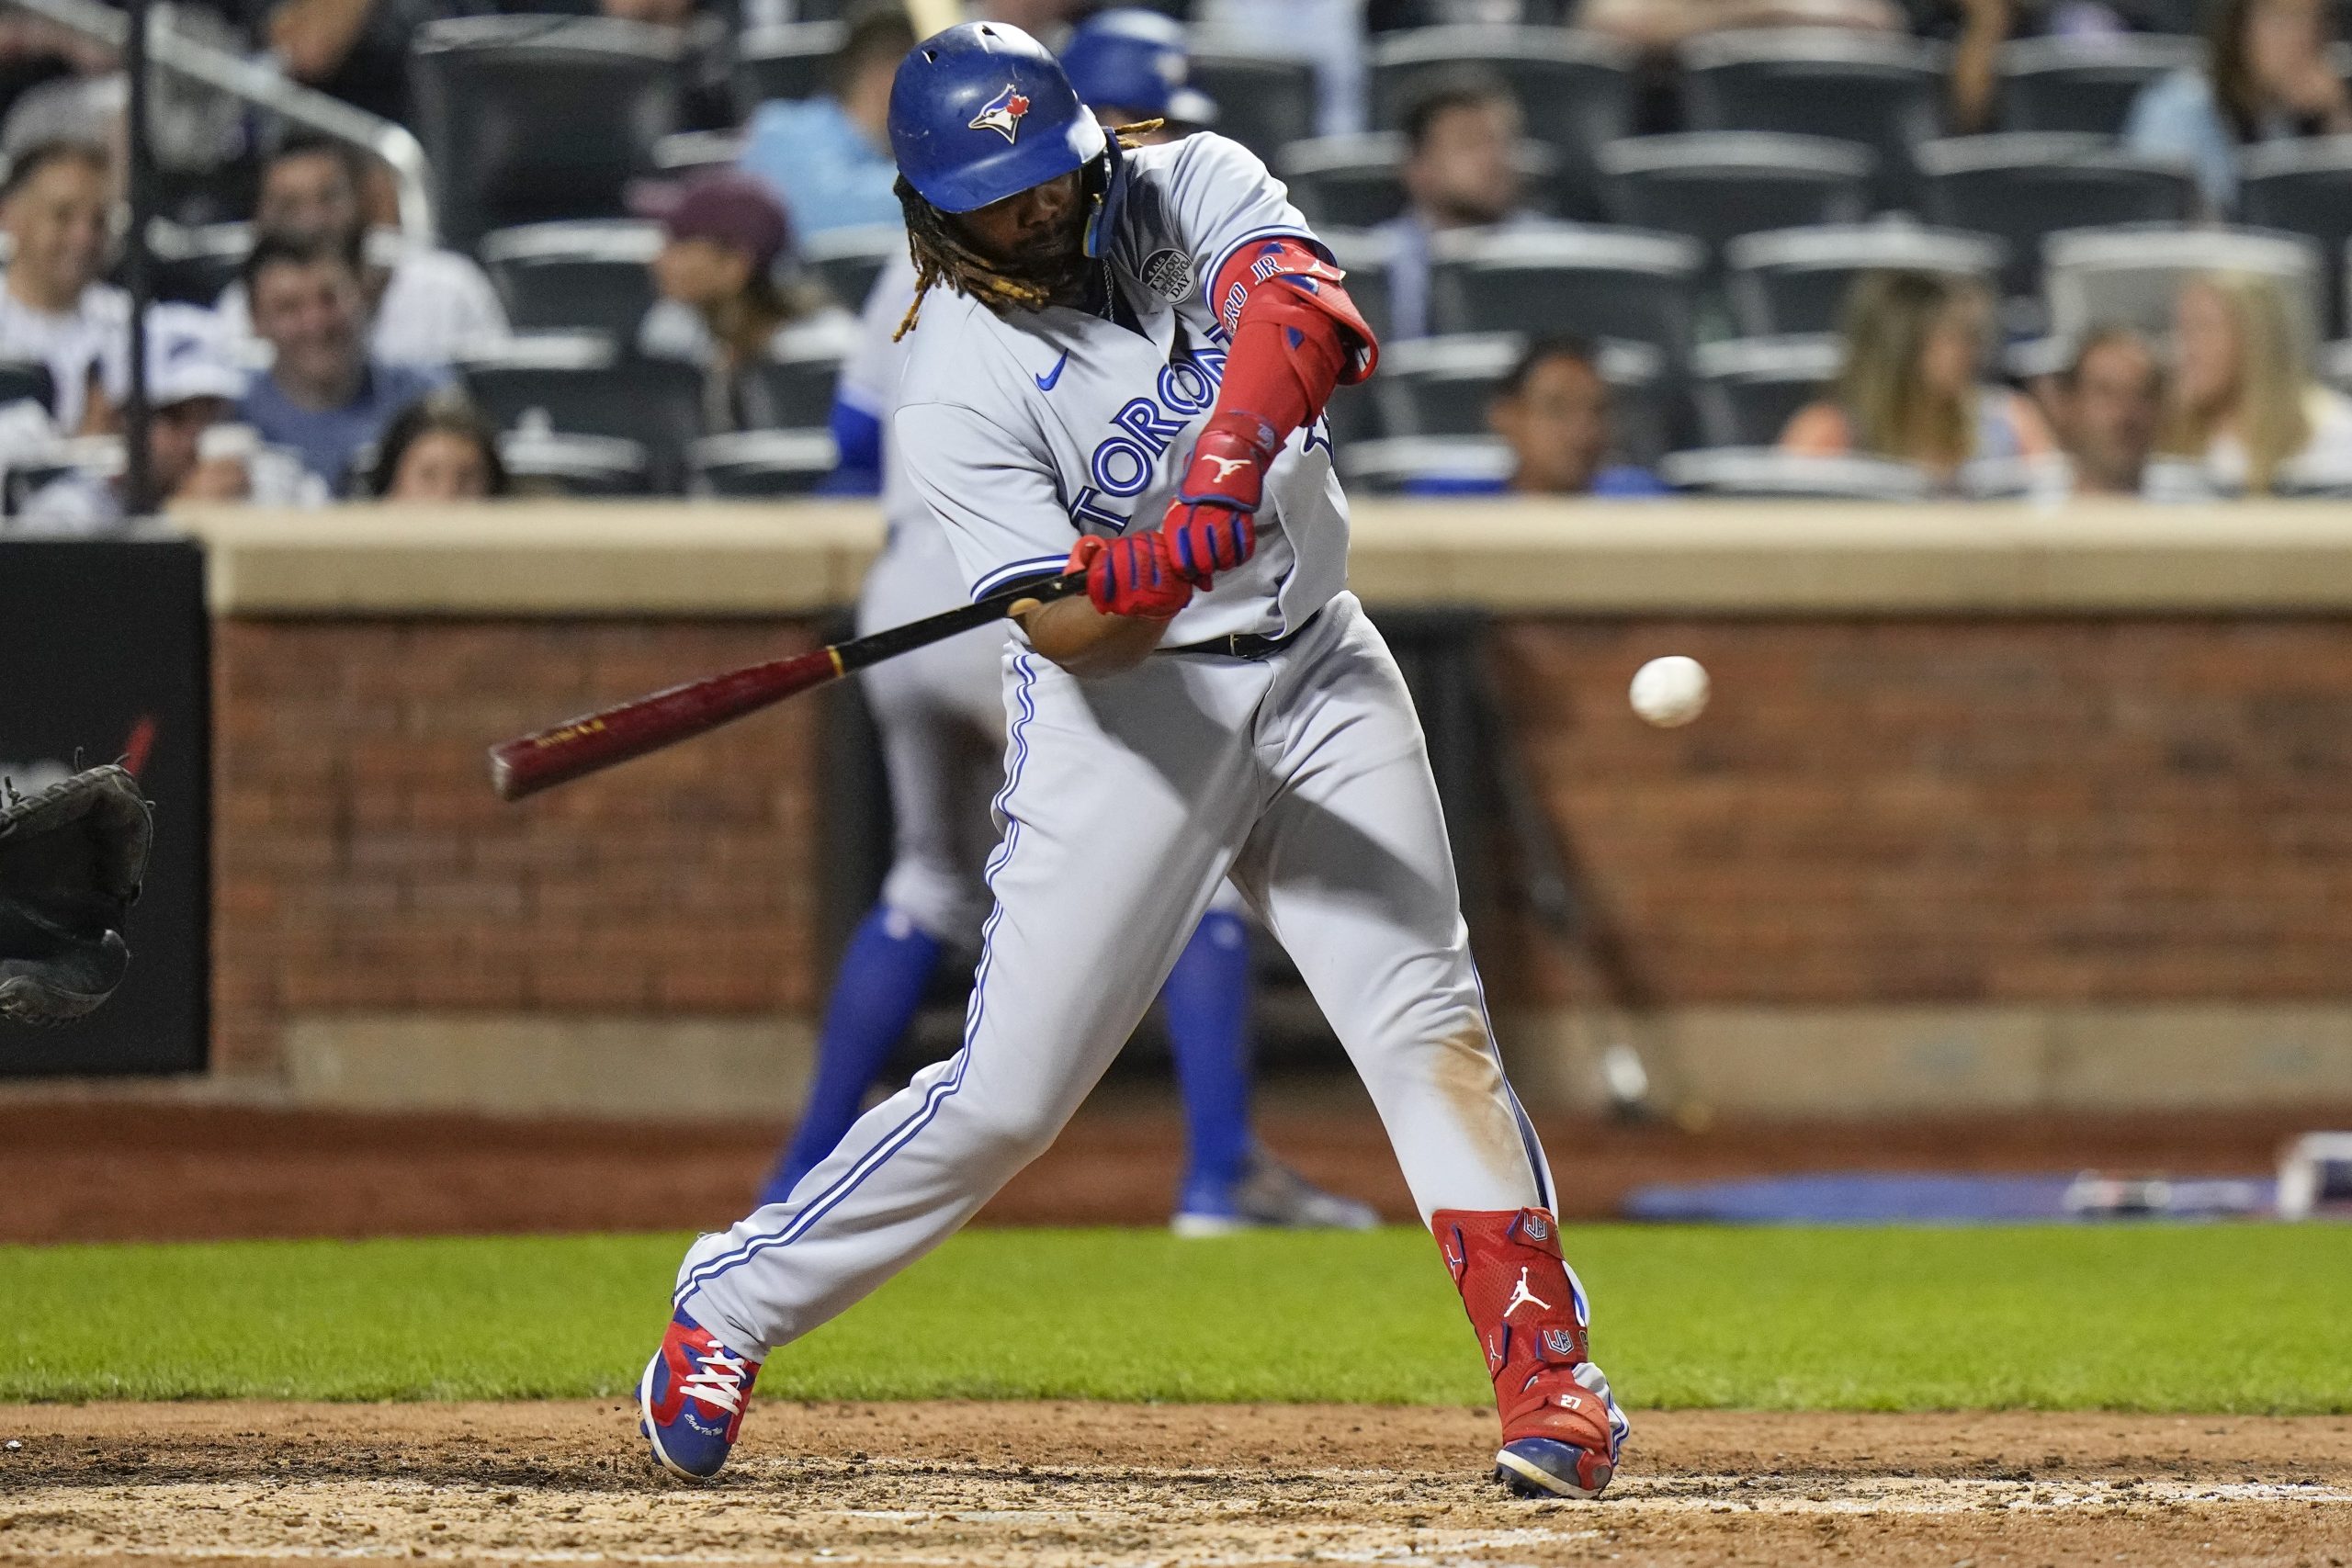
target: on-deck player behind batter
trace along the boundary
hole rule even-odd
[[[1468,942],[1426,747],[1393,658],[1345,585],[1347,515],[1319,412],[1336,384],[1370,374],[1377,349],[1323,249],[1255,157],[1216,135],[1125,153],[1083,112],[1053,59],[1017,28],[980,23],[942,32],[911,52],[894,83],[890,128],[922,287],[892,433],[975,592],[1083,567],[1089,592],[1029,610],[1003,661],[1010,750],[986,933],[962,1049],[865,1116],[786,1200],[694,1244],[679,1270],[673,1321],[639,1386],[643,1424],[659,1461],[684,1474],[714,1474],[734,1442],[759,1364],[945,1238],[1056,1134],[1129,1033],[1228,871],[1290,953],[1363,1078],[1487,1357],[1502,1423],[1498,1475],[1542,1495],[1592,1496],[1611,1476],[1626,1426],[1587,1349],[1585,1294],[1562,1259],[1544,1155],[1500,1069]]]
[[[1009,629],[1000,623],[872,668],[860,678],[881,739],[894,808],[893,861],[879,899],[847,943],[823,1018],[808,1101],[761,1196],[777,1202],[841,1141],[912,1021],[947,949],[976,945],[989,904],[980,877],[997,838],[987,803],[1003,781],[1004,727],[1000,666]],[[1258,1145],[1250,1127],[1249,1038],[1251,947],[1244,908],[1228,885],[1194,931],[1162,990],[1162,1010],[1184,1107],[1187,1158],[1171,1226],[1180,1235],[1207,1236],[1255,1226],[1368,1228],[1378,1221],[1369,1206],[1319,1190]],[[832,423],[845,474],[882,472],[888,543],[866,578],[857,617],[861,633],[909,622],[964,603],[964,580],[943,532],[881,436],[910,341],[897,332],[917,288],[911,259],[884,271],[865,305],[859,347],[843,367]],[[1196,125],[1215,116],[1214,104],[1183,84],[1187,63],[1182,27],[1158,13],[1115,9],[1091,17],[1073,34],[1066,57],[1073,87],[1106,124],[1164,118]],[[1178,131],[1165,125],[1146,139],[1170,140]]]

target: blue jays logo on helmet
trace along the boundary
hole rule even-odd
[[[996,130],[1009,142],[1016,141],[1021,119],[1029,112],[1030,99],[1009,83],[969,123],[969,129]]]

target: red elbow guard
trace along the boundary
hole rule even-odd
[[[1229,260],[1214,286],[1219,318],[1231,341],[1217,412],[1252,414],[1268,425],[1275,444],[1319,413],[1337,385],[1356,383],[1370,376],[1377,361],[1377,340],[1342,286],[1343,273],[1297,238],[1283,236],[1245,246]]]

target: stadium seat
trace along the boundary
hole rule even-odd
[[[800,261],[818,276],[837,301],[853,312],[860,310],[880,273],[894,260],[906,254],[908,243],[904,230],[895,223],[854,226],[832,229],[806,238],[798,246]]]
[[[1370,51],[1372,121],[1376,129],[1399,130],[1413,101],[1434,82],[1467,70],[1493,74],[1510,85],[1521,103],[1526,134],[1560,152],[1558,181],[1569,217],[1600,217],[1591,153],[1603,143],[1626,136],[1632,130],[1635,56],[1626,45],[1606,36],[1554,27],[1452,25],[1410,28],[1376,39]]]
[[[1692,333],[1692,296],[1704,261],[1701,246],[1687,237],[1622,229],[1547,227],[1502,231],[1466,231],[1439,236],[1433,248],[1430,318],[1434,333],[1516,331],[1623,339],[1646,344],[1663,353],[1669,380],[1687,367]]]
[[[1690,39],[1679,49],[1686,119],[1694,130],[1780,131],[1860,143],[1877,153],[1875,191],[1879,207],[1912,208],[1917,195],[1914,149],[1940,130],[1946,68],[1939,48],[1902,36],[1837,29],[1775,28],[1723,31]]]
[[[1400,134],[1377,132],[1352,136],[1310,139],[1283,148],[1275,165],[1301,210],[1316,224],[1368,229],[1398,215],[1407,201],[1400,173],[1407,144]],[[1541,213],[1555,208],[1559,153],[1544,143],[1529,141],[1516,148],[1514,161],[1527,182],[1527,207]]]
[[[690,447],[692,473],[691,494],[726,497],[777,497],[807,494],[823,481],[835,467],[839,457],[832,437],[822,428],[748,432],[704,437]]]
[[[1406,202],[1399,171],[1406,147],[1402,137],[1390,132],[1308,139],[1282,148],[1273,164],[1294,200],[1313,224],[1371,229],[1396,216]]]
[[[2004,130],[2025,132],[2082,132],[2111,137],[2120,134],[2133,99],[2144,86],[2173,71],[2199,65],[2203,55],[2201,40],[2192,37],[2126,35],[2078,37],[2056,36],[2014,40],[2003,46],[1999,57],[1999,124]]]
[[[1264,56],[1239,45],[1222,43],[1212,35],[1195,35],[1190,65],[1189,83],[1213,99],[1219,107],[1216,130],[1250,148],[1271,165],[1283,147],[1313,137],[1317,130],[1317,93],[1313,65],[1304,60]]]
[[[1528,345],[1523,334],[1501,333],[1432,337],[1399,343],[1384,350],[1381,371],[1373,383],[1381,406],[1383,429],[1393,438],[1475,436],[1487,434],[1487,410],[1498,388]],[[1621,446],[1634,461],[1652,461],[1666,449],[1665,417],[1657,400],[1665,368],[1662,354],[1649,344],[1605,340],[1598,344],[1599,368],[1612,392]]]
[[[2187,276],[2205,271],[2252,273],[2280,280],[2294,302],[2304,344],[2323,340],[2328,267],[2317,242],[2304,235],[2270,231],[2148,225],[2066,231],[2052,234],[2044,242],[2045,284],[2052,335],[2071,343],[2101,323],[2132,323],[2159,337],[2171,332],[2174,298]]]
[[[1597,162],[1611,218],[1618,223],[1690,236],[1718,257],[1726,243],[1746,234],[1799,224],[1857,223],[1867,211],[1873,156],[1865,147],[1809,137],[1753,132],[1705,132],[1626,139],[1599,148]]]
[[[53,376],[47,363],[39,361],[0,360],[0,406],[29,400],[40,403],[43,409],[55,412],[55,390]]]
[[[1712,447],[1769,447],[1775,444],[1792,418],[1837,376],[1841,355],[1840,339],[1829,334],[1799,335],[1724,340],[1701,345],[1694,358],[1693,392],[1702,434]]]
[[[741,130],[700,130],[675,132],[662,138],[653,148],[653,163],[663,177],[681,180],[691,179],[706,174],[731,169],[739,161],[747,139]]]
[[[410,49],[417,130],[434,170],[443,242],[466,250],[492,229],[540,220],[621,215],[628,181],[651,171],[654,143],[678,127],[681,43],[669,28],[599,17],[482,16],[435,21],[420,28]]]
[[[190,226],[158,218],[149,222],[153,298],[211,307],[230,284],[236,281],[254,241],[249,223],[232,222]]]
[[[1399,437],[1363,443],[1340,450],[1340,467],[1349,484],[1374,494],[1395,494],[1411,488],[1416,481],[1487,484],[1508,478],[1514,463],[1510,448],[1498,437],[1455,436],[1450,437]]]
[[[765,417],[776,429],[824,428],[831,416],[835,386],[841,367],[841,357],[834,352],[817,354],[776,355],[763,363],[755,372],[767,403]]]
[[[1806,457],[1758,448],[1721,448],[1670,454],[1660,466],[1660,475],[1674,489],[1720,496],[1758,498],[1915,501],[1928,499],[1934,489],[1927,474],[1908,465],[1879,458]]]
[[[478,254],[503,298],[511,324],[518,331],[589,330],[608,334],[616,343],[630,344],[656,296],[648,265],[662,245],[660,225],[646,221],[617,220],[539,223],[498,231],[483,237]]]
[[[2352,340],[2340,340],[2322,346],[2316,356],[2317,374],[2323,381],[2339,390],[2352,392]]]
[[[1998,236],[2008,246],[2001,280],[2006,294],[2029,297],[2038,288],[2041,239],[2061,230],[2103,225],[2181,222],[2192,216],[2198,198],[2194,179],[2181,164],[2113,152],[2098,137],[2057,133],[1998,133],[1934,141],[1919,149],[1927,215],[1937,224]]]
[[[543,490],[582,498],[641,495],[650,490],[649,455],[643,444],[624,438],[559,434],[536,423],[530,427],[500,435],[501,457],[517,486],[525,490]]]
[[[738,119],[746,121],[762,103],[780,99],[806,99],[824,93],[831,60],[846,41],[849,28],[840,20],[817,20],[768,25],[749,29],[737,39],[730,85]]]
[[[1327,228],[1320,231],[1321,237],[1346,275],[1346,288],[1377,337],[1386,345],[1393,319],[1388,287],[1391,243],[1386,235],[1359,230]],[[1351,443],[1370,439],[1379,433],[1380,420],[1374,391],[1381,378],[1375,376],[1370,383],[1337,389],[1325,412],[1334,443],[1342,448]],[[1387,347],[1384,346],[1383,375],[1385,371]]]
[[[655,490],[673,492],[683,480],[685,450],[701,433],[702,372],[684,363],[628,357],[606,335],[591,332],[520,335],[461,362],[456,368],[471,396],[501,430],[546,429],[560,434],[612,436],[641,442],[646,447],[647,469]]]
[[[1987,236],[1884,223],[1869,225],[1785,229],[1744,235],[1728,243],[1724,253],[1728,298],[1736,324],[1743,333],[1755,337],[1834,332],[1839,328],[1845,299],[1855,278],[1864,272],[1896,268],[1977,277],[1991,285],[2004,259],[2001,242]]]
[[[2250,146],[2242,152],[2238,220],[2247,225],[2305,234],[2316,241],[2330,258],[2344,258],[2352,243],[2352,137],[2341,136],[2320,139],[2286,140]],[[2328,329],[2332,334],[2352,330],[2343,291],[2329,288]]]
[[[1333,227],[1320,230],[1320,236],[1346,275],[1346,288],[1375,334],[1385,341],[1392,323],[1388,282],[1391,262],[1389,243],[1385,235]]]

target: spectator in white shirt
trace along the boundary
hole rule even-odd
[[[149,479],[158,501],[240,501],[251,494],[251,478],[244,460],[205,453],[206,432],[232,418],[245,376],[229,358],[213,313],[185,304],[154,305],[148,313],[147,364]],[[34,491],[24,505],[21,522],[29,528],[72,532],[97,531],[119,525],[127,518],[122,476],[72,472]]]
[[[2271,493],[2287,465],[2300,462],[2333,471],[2352,468],[2352,400],[2316,382],[2287,290],[2277,278],[2245,274],[2205,274],[2186,282],[2175,299],[2175,366],[2161,451],[2202,464],[2208,481],[2225,491]]]
[[[130,299],[122,290],[97,281],[107,248],[110,169],[105,152],[85,142],[55,141],[30,148],[14,164],[0,188],[0,224],[11,244],[9,265],[0,284],[0,359],[46,363],[55,386],[51,412],[58,428],[67,434],[105,433],[116,427],[115,410],[127,389]]]
[[[367,265],[362,280],[371,312],[369,353],[378,363],[445,368],[465,354],[504,338],[510,331],[503,308],[489,278],[473,261],[456,252],[410,245],[387,265]],[[270,159],[263,173],[254,222],[255,231],[340,249],[365,237],[365,154],[331,141],[290,141]],[[224,291],[217,306],[234,335],[249,340],[254,336],[243,286],[238,282]]]

